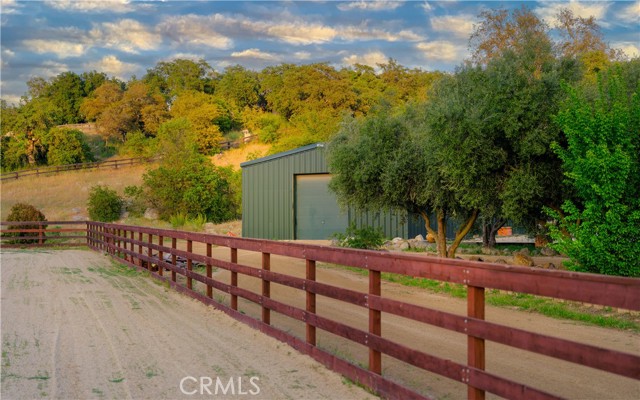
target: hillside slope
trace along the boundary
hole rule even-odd
[[[46,176],[31,176],[14,180],[2,181],[0,188],[0,219],[5,220],[12,206],[17,203],[28,203],[33,205],[44,213],[48,220],[79,220],[88,219],[87,205],[89,190],[96,185],[103,185],[114,189],[122,195],[126,186],[142,184],[142,176],[151,165],[147,164],[115,169],[109,168],[94,170],[72,171]],[[237,149],[232,149],[210,158],[215,165],[222,166],[232,166],[238,170],[240,164],[250,158],[256,158],[266,155],[269,149],[269,145],[252,143]]]

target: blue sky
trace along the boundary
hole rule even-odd
[[[406,67],[451,71],[468,56],[468,38],[482,9],[516,8],[524,4],[551,25],[559,7],[568,7],[578,16],[595,16],[601,26],[606,40],[614,47],[621,48],[630,56],[640,56],[640,1],[561,2],[435,1],[128,1],[51,0],[35,1],[1,0],[1,96],[10,102],[17,102],[26,90],[26,81],[35,76],[49,78],[66,71],[80,72],[97,70],[127,81],[133,75],[140,77],[160,61],[169,61],[176,58],[203,59],[220,72],[228,65],[239,64],[254,70],[282,63],[300,63],[327,62],[338,68],[358,63],[374,66],[392,57]]]

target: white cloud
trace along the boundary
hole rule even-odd
[[[338,7],[341,11],[347,11],[357,9],[361,10],[378,11],[384,11],[393,10],[397,8],[402,5],[402,1],[375,0],[360,0],[355,2],[343,3],[339,4]]]
[[[611,47],[622,50],[625,54],[631,58],[640,57],[640,46],[638,42],[615,42],[611,43]]]
[[[231,53],[231,57],[237,58],[252,59],[257,59],[269,61],[277,61],[280,59],[276,55],[269,53],[261,51],[256,48],[250,48],[252,49],[247,49],[239,52],[235,52]]]
[[[298,59],[299,60],[307,60],[311,58],[311,53],[306,51],[301,51],[297,52],[294,52],[293,54],[294,58]]]
[[[97,1],[93,0],[45,0],[45,4],[56,9],[67,10],[90,13],[94,12],[125,13],[135,10],[129,0],[101,0]]]
[[[202,60],[200,59],[205,59],[205,56],[201,54],[187,53],[174,53],[164,59],[163,61],[172,61],[178,59],[182,59],[196,61],[196,62]]]
[[[636,1],[623,9],[623,10],[616,15],[616,19],[623,22],[631,24],[633,23],[637,24],[640,23],[640,1]]]
[[[378,64],[383,64],[388,61],[388,57],[380,51],[374,51],[368,53],[359,55],[353,54],[349,56],[343,58],[343,63],[349,65],[353,65],[358,64],[367,65],[376,68],[378,67]]]
[[[175,44],[186,44],[201,45],[218,49],[227,49],[232,47],[234,41],[215,30],[218,27],[216,15],[209,16],[186,15],[178,17],[169,17],[159,25],[159,31]]]
[[[611,3],[607,2],[583,2],[572,0],[569,2],[557,2],[541,3],[545,5],[534,10],[536,14],[552,26],[555,26],[558,22],[556,16],[561,9],[569,9],[574,15],[576,17],[588,18],[594,16],[599,25],[604,26],[608,26],[608,23],[604,19]]]
[[[376,28],[369,28],[365,22],[359,26],[353,26],[343,27],[338,30],[338,36],[346,40],[383,40],[391,42],[395,42],[404,40],[409,41],[417,41],[424,40],[424,37],[416,33],[409,30],[405,30],[395,33]]]
[[[41,77],[46,79],[52,77],[56,76],[64,72],[70,71],[69,70],[68,66],[65,64],[53,61],[44,61],[40,66],[33,68],[28,71],[27,79],[25,81],[33,77]]]
[[[13,50],[7,49],[6,48],[2,50],[2,53],[3,57],[11,57],[15,56],[15,52],[11,51]]]
[[[20,13],[19,9],[23,6],[20,4],[15,0],[1,0],[0,2],[0,6],[2,13],[2,14],[6,15],[11,14],[16,14]]]
[[[141,50],[152,50],[157,48],[161,43],[161,35],[150,30],[138,21],[130,19],[123,19],[116,22],[107,22],[94,26],[90,33],[91,38],[95,40],[96,44],[105,47],[132,53],[137,53]]]
[[[447,41],[433,41],[429,42],[424,42],[416,44],[416,49],[422,52],[424,56],[427,60],[432,60],[454,62],[462,59],[466,48]]]
[[[430,19],[431,25],[434,30],[440,32],[449,32],[460,38],[468,38],[473,31],[473,26],[476,19],[473,15],[467,14],[461,14],[459,15],[455,15],[434,17]]]
[[[265,24],[263,28],[265,33],[288,43],[296,45],[305,45],[317,43],[322,43],[330,41],[336,37],[338,32],[333,28],[319,24],[310,24],[303,22],[295,21],[297,22],[284,23],[273,25],[269,25]]]
[[[100,60],[86,63],[82,66],[86,70],[94,70],[114,76],[122,80],[126,80],[136,71],[141,67],[137,65],[120,61],[115,55],[107,55]]]
[[[58,58],[77,57],[84,54],[88,47],[86,44],[82,43],[60,40],[32,39],[23,40],[23,44],[30,50],[39,54],[50,53],[56,54]]]
[[[421,6],[425,12],[430,13],[434,8],[429,2],[425,1],[426,2],[423,2]]]

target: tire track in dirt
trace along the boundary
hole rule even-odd
[[[205,305],[155,283],[147,277],[123,272],[106,257],[93,251],[71,251],[31,252],[0,251],[2,282],[2,335],[16,344],[3,355],[3,381],[0,396],[9,399],[57,398],[64,399],[94,398],[175,399],[212,398],[208,395],[184,395],[178,387],[185,376],[219,378],[226,384],[231,379],[244,379],[246,391],[250,376],[259,377],[260,395],[254,398],[276,399],[373,398],[356,386],[345,385],[341,377],[285,345],[254,330]],[[195,384],[188,381],[188,389],[196,388]],[[28,287],[34,279],[39,287]],[[42,343],[37,350],[33,343]]]

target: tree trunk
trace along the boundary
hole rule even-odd
[[[483,223],[483,248],[495,248],[496,242],[496,235],[498,231],[506,222],[506,220],[499,218],[492,218],[489,220],[485,220]]]
[[[472,228],[474,224],[477,219],[479,213],[478,210],[474,210],[464,223],[460,227],[457,231],[455,239],[448,250],[447,255],[448,258],[455,258],[455,253],[459,245],[463,239],[469,232]]]
[[[446,229],[446,215],[444,210],[438,210],[437,215],[437,219],[438,233],[436,237],[437,249],[439,257],[447,257]]]

